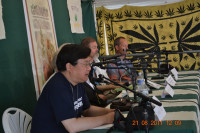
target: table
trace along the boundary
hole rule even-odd
[[[199,133],[200,118],[199,113],[199,91],[200,77],[199,79],[200,74],[199,71],[180,71],[179,74],[179,78],[176,84],[173,88],[175,93],[173,98],[169,96],[163,99],[161,98],[161,94],[164,89],[164,85],[165,79],[153,80],[152,81],[163,85],[160,89],[156,89],[148,96],[156,96],[162,103],[167,113],[162,122],[162,125],[155,125],[150,131],[150,133],[169,133],[167,132],[174,133]],[[96,133],[105,133],[112,124],[108,125],[106,129],[93,129],[85,131],[83,132],[91,133],[95,132]],[[148,79],[150,79],[153,77],[159,75],[156,73],[148,73]],[[113,133],[119,133],[123,131],[120,131],[114,130]],[[125,116],[126,116],[128,112],[123,112]],[[140,131],[134,131],[134,133],[139,133]],[[133,97],[133,93],[128,96]],[[181,122],[181,124],[177,124],[177,122]],[[141,131],[141,132],[142,133],[146,132],[145,131]],[[99,127],[100,128],[104,126]],[[165,77],[166,79],[166,74]]]

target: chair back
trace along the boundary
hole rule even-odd
[[[5,132],[6,133],[30,133],[31,126],[31,122],[32,118],[31,116],[22,110],[17,108],[11,107],[13,108],[9,108],[4,111],[2,119],[3,128]]]

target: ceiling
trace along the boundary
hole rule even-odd
[[[173,3],[182,1],[184,0],[94,0],[94,3],[95,7],[99,7],[103,6],[110,9],[114,9],[119,8],[126,4],[126,5],[137,6],[148,6],[161,5]]]

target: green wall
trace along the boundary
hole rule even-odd
[[[81,3],[82,5],[83,22],[83,26],[85,33],[86,34],[77,34],[71,33],[70,21],[67,6],[67,0],[52,0],[52,5],[54,17],[54,23],[55,23],[57,39],[58,45],[59,46],[64,43],[80,43],[83,38],[89,36],[90,36],[96,39],[96,35],[94,21],[93,13],[91,4],[90,0]]]
[[[26,30],[24,13],[22,0],[2,0],[3,12],[3,18],[6,34],[6,39],[0,40],[0,51],[1,49],[0,56],[0,113],[1,117],[5,109],[11,107],[16,107],[21,109],[32,115],[36,104],[36,97],[33,78],[29,49],[27,34]],[[71,43],[79,43],[85,36],[90,36],[96,39],[96,35],[95,30],[91,2],[82,2],[83,18],[83,23],[85,34],[72,34],[69,21],[69,17],[67,7],[67,0],[52,0],[52,6],[53,10],[56,33],[58,44],[59,47],[64,42]],[[3,133],[2,123],[0,120],[0,133]]]

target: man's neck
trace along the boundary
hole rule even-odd
[[[95,56],[90,56],[92,63],[94,60]]]
[[[120,58],[123,59],[125,58],[125,55],[119,54],[121,53],[117,53],[115,54],[120,55]]]
[[[92,62],[96,62],[98,59],[98,57],[96,56],[92,57],[91,56]]]
[[[70,74],[69,72],[65,71],[63,72],[61,72],[70,83],[74,86],[78,85],[77,84],[74,80],[73,82],[73,79]]]

